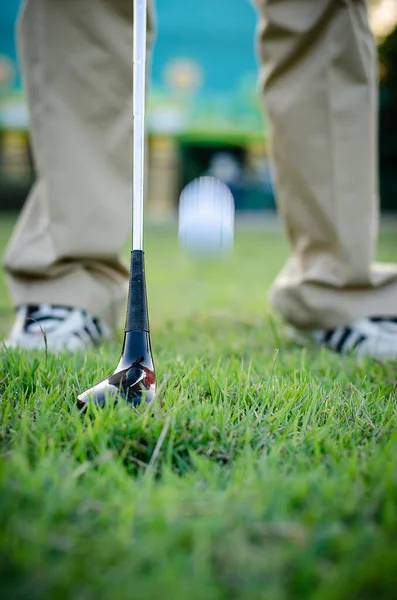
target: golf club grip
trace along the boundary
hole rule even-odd
[[[144,254],[143,250],[133,250],[131,253],[131,262],[130,279],[125,332],[138,331],[145,331],[149,332],[149,324],[147,299],[145,273]]]

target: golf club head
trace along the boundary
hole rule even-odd
[[[116,404],[121,400],[135,407],[153,401],[156,393],[156,380],[151,348],[146,288],[144,257],[144,252],[139,250],[133,250],[131,255],[130,284],[127,309],[125,332],[120,361],[112,374],[97,384],[80,394],[77,399],[78,408],[83,409],[91,402],[99,406],[104,406],[109,403]]]
[[[118,365],[112,374],[99,383],[90,388],[78,396],[77,404],[79,409],[85,409],[90,402],[102,407],[109,403],[116,404],[120,401],[124,401],[130,405],[136,407],[146,403],[151,403],[154,399],[156,391],[156,380],[151,350],[150,337],[148,332],[144,331],[125,332],[122,355]]]

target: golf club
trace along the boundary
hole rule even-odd
[[[154,399],[156,388],[156,380],[151,349],[147,301],[143,244],[144,165],[145,129],[145,102],[146,82],[147,0],[134,0],[134,28],[133,111],[133,196],[132,201],[133,215],[133,236],[128,301],[124,339],[120,361],[111,375],[78,396],[78,406],[83,409],[90,402],[103,406],[108,402],[116,403],[121,399],[132,405],[137,406],[144,402],[150,402]]]

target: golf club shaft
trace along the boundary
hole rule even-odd
[[[133,216],[133,239],[132,250],[143,250],[143,218],[145,151],[145,105],[146,83],[146,59],[147,37],[147,0],[134,0],[134,4],[133,51],[134,55],[133,76]]]

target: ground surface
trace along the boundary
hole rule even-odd
[[[348,600],[392,599],[397,597],[397,432],[396,365],[336,357],[326,351],[302,350],[285,340],[281,324],[269,317],[266,297],[269,285],[287,255],[286,244],[280,231],[239,230],[235,253],[224,262],[198,266],[178,253],[174,231],[151,227],[147,236],[147,267],[154,350],[164,406],[140,414],[124,407],[93,411],[83,418],[73,404],[78,391],[110,371],[118,357],[119,342],[84,356],[53,356],[0,352],[0,596],[19,599],[124,600],[141,599]],[[386,260],[397,260],[396,233],[384,232],[379,255]],[[4,333],[11,317],[4,283],[0,277],[0,328]],[[10,221],[0,222],[0,243],[3,248],[10,231]]]

